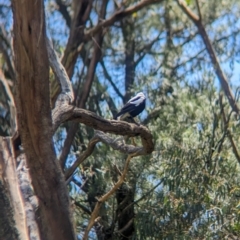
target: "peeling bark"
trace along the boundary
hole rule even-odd
[[[0,215],[0,239],[24,239],[28,240],[28,233],[26,225],[26,220],[25,211],[23,206],[23,202],[19,188],[17,177],[16,168],[12,145],[11,138],[0,138],[0,200],[0,209],[1,207]]]
[[[13,25],[14,39],[15,64],[17,73],[17,98],[16,102],[19,127],[22,143],[25,152],[34,190],[39,200],[39,207],[37,212],[37,216],[41,237],[43,239],[56,239],[61,240],[70,239],[75,239],[72,216],[70,209],[70,203],[67,189],[58,161],[57,163],[52,138],[52,125],[50,104],[49,77],[49,68],[48,55],[46,45],[45,19],[43,1],[39,0],[34,1],[28,0],[25,1],[13,0],[13,13],[14,21]]]

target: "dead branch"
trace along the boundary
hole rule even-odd
[[[61,154],[59,158],[60,164],[62,169],[64,169],[65,164],[67,159],[67,157],[70,151],[70,149],[72,145],[73,140],[75,136],[75,135],[79,128],[79,124],[77,122],[73,122],[68,130],[66,140],[65,138],[64,144],[62,149]]]
[[[104,75],[106,78],[108,80],[115,91],[122,100],[123,102],[124,98],[124,97],[121,93],[118,88],[115,84],[107,70],[107,69],[103,60],[101,60],[100,63],[102,67]]]

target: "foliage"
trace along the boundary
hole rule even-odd
[[[130,239],[222,239],[230,237],[235,238],[240,234],[239,209],[240,160],[233,148],[239,148],[239,126],[238,117],[232,111],[226,97],[222,97],[222,90],[215,75],[215,69],[195,26],[179,7],[176,1],[162,1],[161,3],[148,6],[125,18],[121,19],[102,31],[102,43],[94,36],[79,47],[79,52],[73,66],[72,82],[76,96],[75,104],[81,101],[85,85],[90,79],[89,72],[94,71],[92,84],[84,107],[108,119],[136,92],[143,90],[148,96],[147,108],[139,119],[152,131],[155,142],[155,150],[152,155],[134,158],[131,162],[127,177],[121,188],[101,207],[100,216],[89,236],[95,239],[127,239],[122,235],[127,234]],[[79,166],[69,184],[69,194],[74,206],[74,218],[79,239],[81,239],[98,198],[111,189],[120,175],[126,159],[125,155],[115,151],[109,146],[98,142],[92,155]],[[236,92],[236,100],[238,100],[237,75],[239,46],[239,1],[203,1],[199,0],[203,22],[221,65]],[[75,14],[70,1],[47,0],[45,4],[48,36],[52,38],[55,48],[61,56],[64,56],[70,32],[68,17]],[[94,130],[81,124],[74,135],[64,168],[65,172],[87,147],[89,142],[94,135]],[[0,91],[0,135],[9,135],[11,126],[10,109],[5,91]],[[9,1],[1,1],[0,9],[2,29],[0,33],[0,38],[10,42],[12,29],[8,22],[11,17]],[[13,93],[15,83],[8,63],[3,50],[7,51],[11,60],[11,46],[2,41],[0,45],[0,59],[1,69]],[[67,123],[60,127],[54,137],[57,155],[61,156],[71,123]],[[86,31],[97,25],[103,1],[93,1],[91,12],[84,26]],[[108,1],[105,19],[109,18],[118,8],[119,1]],[[101,56],[93,69],[91,64],[96,46],[101,49]],[[189,8],[197,12],[195,1],[186,1]],[[51,90],[53,96],[56,89],[53,75],[51,75]],[[128,8],[139,1],[127,1],[122,8]],[[133,228],[130,234],[123,227],[128,224]],[[136,141],[140,146],[140,141],[136,137]],[[125,224],[120,223],[125,219]]]

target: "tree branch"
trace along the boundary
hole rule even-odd
[[[68,181],[68,180],[72,175],[77,168],[85,159],[91,155],[95,147],[95,146],[99,141],[99,140],[95,135],[89,142],[87,149],[84,152],[84,153],[79,156],[79,157],[70,168],[66,171],[65,176],[66,181]]]
[[[177,1],[180,7],[183,11],[194,23],[198,29],[200,36],[201,36],[211,60],[213,67],[222,87],[225,94],[233,111],[237,113],[238,115],[240,114],[240,110],[237,104],[231,91],[231,89],[228,83],[228,81],[222,70],[209,38],[200,18],[192,12],[190,8],[188,8],[184,0],[179,0]]]
[[[61,86],[61,90],[62,90],[58,97],[56,102],[56,106],[63,105],[61,104],[68,103],[72,103],[74,99],[74,95],[71,82],[70,81],[65,69],[61,63],[60,60],[57,55],[53,48],[51,43],[49,39],[46,39],[46,42],[49,60],[50,65],[54,73],[56,78],[59,82]]]
[[[108,80],[112,86],[115,91],[122,100],[123,101],[124,101],[124,97],[119,90],[113,81],[106,68],[104,61],[103,60],[101,61],[100,62],[101,65],[105,76]]]
[[[124,180],[129,166],[130,161],[133,157],[138,155],[138,153],[130,155],[129,154],[126,160],[123,172],[118,181],[113,187],[111,190],[101,197],[98,200],[92,213],[87,227],[84,234],[83,239],[83,240],[87,240],[89,232],[97,220],[98,218],[98,214],[102,204],[104,202],[120,187]]]
[[[79,165],[88,157],[91,155],[94,149],[96,144],[101,141],[102,142],[110,146],[114,149],[126,154],[132,154],[137,153],[140,155],[142,152],[142,147],[135,147],[137,146],[123,144],[121,141],[119,144],[119,142],[100,131],[96,131],[95,136],[91,139],[85,152],[79,156],[79,157],[74,163],[67,171],[65,175],[66,182],[69,178],[70,178]]]
[[[199,4],[199,0],[196,0],[197,9],[198,11],[199,19],[201,22],[202,18],[201,11]]]
[[[94,113],[84,109],[78,108],[71,106],[65,105],[60,108],[55,109],[52,116],[53,122],[53,128],[55,132],[61,123],[68,121],[74,120],[84,124],[95,129],[108,133],[112,133],[118,135],[133,137],[139,135],[141,138],[143,146],[139,152],[139,156],[140,155],[150,154],[154,149],[153,139],[152,135],[149,130],[145,127],[141,125],[139,126],[122,121],[111,120],[107,120],[100,117]]]
[[[62,15],[65,20],[68,27],[70,28],[71,24],[71,18],[67,9],[67,6],[61,1],[63,0],[56,0],[56,4],[57,4],[59,8],[58,10]]]
[[[93,36],[104,28],[113,25],[113,23],[122,19],[140,10],[149,5],[163,2],[163,0],[143,0],[133,6],[131,6],[127,8],[124,10],[120,10],[114,13],[110,18],[99,23],[98,25],[91,29],[87,31],[86,32],[84,36],[84,41],[86,41],[90,40]]]

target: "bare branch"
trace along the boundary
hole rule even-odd
[[[211,60],[213,67],[222,87],[224,92],[228,99],[230,105],[233,111],[237,113],[238,115],[240,114],[240,110],[235,100],[230,87],[228,83],[228,81],[222,70],[209,38],[207,33],[199,17],[194,14],[191,10],[192,9],[188,8],[184,0],[178,0],[177,2],[183,11],[194,23],[198,29],[200,36],[201,36]]]
[[[199,19],[201,22],[202,18],[201,11],[199,4],[199,0],[196,0],[196,2],[198,13]]]
[[[193,13],[189,7],[187,5],[185,0],[178,0],[178,2],[177,0],[178,4],[182,9],[185,14],[195,23],[198,21],[199,21],[199,17],[194,13]]]
[[[91,215],[91,217],[89,221],[89,223],[85,231],[83,238],[83,240],[87,240],[89,232],[97,220],[98,218],[98,214],[102,204],[104,202],[120,187],[124,180],[129,166],[130,161],[133,157],[138,155],[137,152],[136,154],[128,155],[127,159],[126,160],[123,172],[118,181],[113,187],[111,190],[101,197],[99,198]]]
[[[70,126],[69,130],[68,128],[67,136],[64,142],[64,145],[62,149],[61,154],[59,158],[59,161],[62,169],[64,169],[65,164],[71,147],[72,145],[73,140],[77,131],[78,131],[79,124],[77,122],[73,122]]]
[[[135,147],[137,146],[123,144],[122,142],[116,141],[117,140],[110,137],[106,134],[100,131],[96,131],[96,132],[95,136],[91,139],[85,152],[79,156],[79,157],[75,162],[67,171],[65,175],[65,179],[68,180],[72,175],[77,168],[85,159],[91,155],[94,149],[96,144],[101,141],[102,142],[110,146],[114,149],[126,154],[132,154],[137,153],[140,155],[142,152],[142,147]]]
[[[101,57],[101,48],[103,40],[103,36],[101,30],[95,37],[93,53],[88,69],[86,80],[82,89],[79,101],[78,102],[78,106],[82,108],[85,108],[86,103],[91,89],[92,84],[94,80],[95,71],[98,63]],[[76,131],[77,131],[78,125],[76,124],[72,124],[69,129],[68,132],[67,137],[64,143],[64,145],[60,159],[61,160],[62,168],[64,167],[63,165],[65,162],[75,135]],[[105,16],[106,12],[107,0],[104,0],[102,4],[100,13],[99,18],[99,23]],[[80,16],[86,19],[89,14],[91,4],[90,1],[88,3],[86,2],[88,6],[86,10],[86,17]],[[81,14],[81,10],[80,12],[75,14]],[[78,1],[76,1],[75,4],[78,4]],[[75,31],[72,33],[76,35]],[[72,45],[71,47],[71,52],[72,50]],[[74,20],[77,21],[77,19]]]
[[[74,95],[71,82],[70,81],[65,69],[59,59],[51,44],[49,39],[46,39],[46,42],[49,60],[50,65],[56,77],[56,78],[59,82],[62,90],[56,102],[56,106],[61,105],[65,103],[72,103],[74,99]]]
[[[124,100],[124,97],[119,90],[113,81],[111,77],[108,72],[106,67],[104,61],[100,61],[101,66],[102,66],[105,77],[106,77],[112,86],[115,91],[122,100]]]
[[[145,127],[141,125],[139,126],[122,121],[111,120],[107,120],[100,117],[94,113],[84,109],[78,108],[71,106],[65,105],[60,108],[55,109],[52,116],[53,120],[53,128],[55,132],[60,124],[66,121],[74,120],[82,123],[97,130],[99,130],[108,133],[112,133],[118,135],[127,136],[131,137],[140,135],[143,146],[138,154],[141,155],[150,154],[154,149],[153,139],[152,135],[149,130]]]
[[[82,209],[86,214],[91,215],[91,211],[86,208],[85,206],[80,203],[76,201],[74,201],[74,204],[78,207]]]
[[[114,13],[110,18],[99,23],[98,25],[91,29],[86,32],[84,36],[84,41],[87,41],[91,39],[96,33],[100,31],[104,28],[113,25],[113,23],[122,19],[125,17],[130,15],[140,10],[149,5],[150,5],[163,2],[163,0],[143,0],[133,6],[131,6],[127,8],[124,10],[120,10]]]
[[[86,150],[87,151],[83,151],[85,152],[79,156],[79,157],[70,168],[66,171],[65,175],[65,179],[68,180],[72,175],[77,168],[85,159],[91,155],[95,147],[95,146],[99,141],[100,140],[96,137],[93,137],[90,141]]]
[[[124,227],[117,231],[118,233],[122,233],[132,225],[134,221],[134,218],[131,218],[126,224]]]
[[[57,4],[59,8],[58,10],[62,15],[65,20],[68,27],[70,28],[71,24],[71,18],[67,9],[67,6],[61,1],[63,0],[56,0],[56,4]]]
[[[160,107],[153,108],[155,109],[151,111],[148,115],[143,121],[142,123],[146,125],[147,124],[148,124],[150,120],[157,118],[160,114],[160,113],[162,110],[162,106],[158,106]]]

